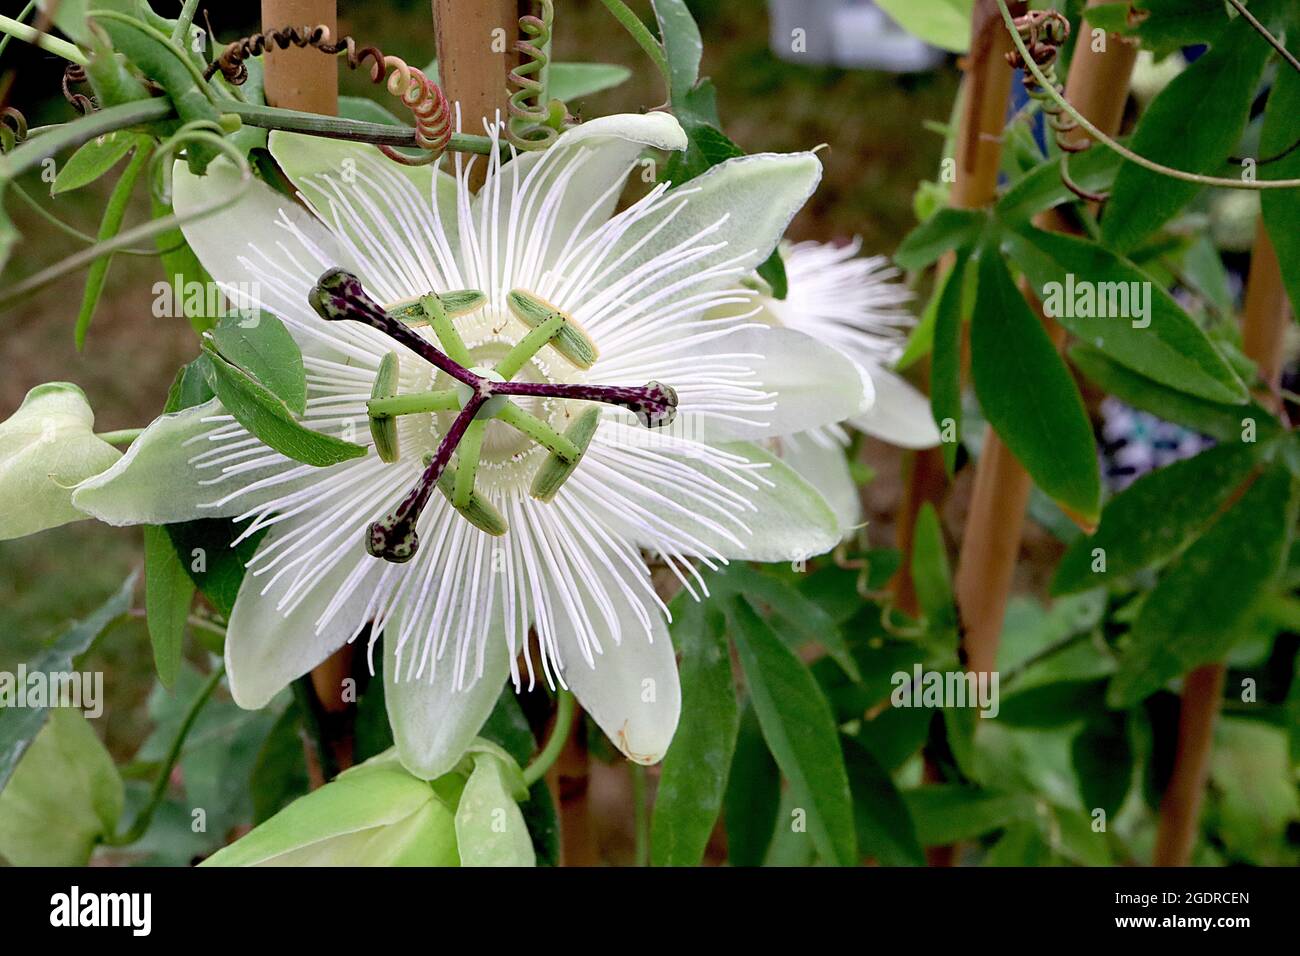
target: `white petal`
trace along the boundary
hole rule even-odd
[[[395,655],[395,635],[401,631],[402,611],[397,612],[385,628],[383,670],[388,717],[402,762],[408,771],[424,779],[433,779],[452,769],[481,729],[503,689],[510,670],[510,654],[499,607],[489,616],[489,630],[471,647],[464,684],[458,688],[455,662],[456,642],[448,641],[444,657],[437,661],[431,681],[428,674],[410,677],[404,662],[399,663]],[[450,614],[445,627],[454,633],[460,622],[457,613]],[[456,611],[468,610],[458,601]],[[475,670],[481,661],[482,672]]]
[[[594,580],[581,582],[589,617],[595,621],[603,619],[591,595],[597,587],[607,596],[615,612],[620,633],[617,643],[606,634],[591,663],[586,660],[571,630],[561,629],[557,636],[563,663],[562,677],[579,702],[621,752],[634,762],[648,765],[661,761],[671,742],[680,717],[681,697],[675,654],[661,610],[643,603],[639,615],[625,592],[612,578],[613,571],[597,565]],[[648,618],[651,627],[648,636],[643,622]]]
[[[781,459],[814,487],[827,502],[835,513],[840,525],[841,534],[845,536],[861,523],[862,513],[861,497],[852,477],[844,447],[831,436],[803,433],[782,438],[779,443]]]
[[[229,621],[225,644],[225,656],[232,698],[242,707],[256,709],[266,705],[281,689],[320,663],[360,631],[365,620],[371,589],[366,584],[382,571],[382,563],[363,552],[359,535],[354,535],[355,553],[334,564],[294,607],[276,607],[296,579],[288,574],[271,584],[270,576],[246,572]],[[259,553],[315,519],[288,520],[274,527],[259,546]],[[360,564],[365,567],[367,575],[335,611],[324,613],[342,586]]]
[[[704,440],[750,440],[787,435],[837,423],[861,414],[871,407],[875,397],[871,378],[844,353],[809,336],[790,329],[753,326],[711,341],[691,356],[680,360],[682,367],[678,375],[666,374],[665,381],[680,382],[690,376],[690,368],[713,357],[752,370],[753,378],[745,384],[771,395],[764,404],[775,404],[770,410],[746,410],[742,415],[730,415],[724,419],[701,414],[699,423],[685,421],[683,426]],[[683,417],[692,413],[688,391],[679,408]]]
[[[940,436],[934,421],[928,398],[897,374],[878,365],[867,369],[876,388],[876,401],[870,409],[849,421],[853,426],[875,437],[902,448],[916,449],[933,447],[939,443]]]

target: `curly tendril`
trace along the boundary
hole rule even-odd
[[[546,148],[559,136],[559,130],[552,123],[552,104],[547,102],[545,85],[542,79],[549,63],[548,47],[551,39],[554,15],[553,0],[540,0],[541,16],[526,15],[519,18],[519,30],[527,38],[516,41],[515,48],[520,55],[520,64],[508,74],[508,82],[515,89],[508,101],[509,120],[505,137],[511,145],[520,150],[538,150]],[[563,106],[559,103],[557,111],[563,117]]]
[[[322,24],[315,26],[290,26],[269,30],[239,39],[227,45],[203,73],[206,80],[219,71],[228,82],[237,87],[247,80],[246,59],[260,55],[274,45],[283,51],[291,46],[317,49],[329,55],[344,54],[349,69],[356,70],[368,61],[371,82],[385,84],[389,93],[399,98],[412,113],[416,129],[416,144],[423,154],[415,158],[405,155],[386,145],[377,146],[386,157],[405,165],[424,165],[437,161],[450,143],[454,131],[451,108],[443,91],[420,70],[412,67],[399,57],[386,55],[376,46],[359,47],[353,37],[344,35],[335,43],[328,27]]]

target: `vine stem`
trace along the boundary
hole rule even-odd
[[[1013,43],[1023,59],[1026,67],[1047,94],[1086,131],[1096,140],[1131,162],[1160,175],[1205,186],[1250,190],[1300,188],[1300,179],[1272,180],[1248,180],[1209,176],[1169,167],[1137,154],[1106,134],[1073,106],[1055,88],[1034,61],[1020,36],[1005,0],[995,0]]]
[[[543,748],[523,772],[524,783],[530,787],[547,773],[555,763],[567,743],[573,722],[575,706],[574,696],[570,691],[560,688],[557,694],[557,704],[555,718],[550,736]]]
[[[1288,63],[1294,69],[1300,72],[1300,61],[1254,16],[1240,0],[1227,0],[1234,8]]]
[[[671,83],[670,70],[663,47],[640,18],[621,0],[600,0],[604,6],[637,43],[654,64],[662,76],[666,91],[671,92]]]
[[[163,761],[153,785],[147,802],[135,819],[129,829],[122,833],[103,836],[102,841],[107,846],[126,846],[139,840],[146,833],[153,816],[166,794],[172,772],[180,756],[187,738],[200,713],[225,675],[225,667],[223,663],[216,667],[190,705]]]
[[[71,62],[84,67],[89,61],[76,45],[52,36],[36,28],[8,16],[0,15],[0,32],[36,46]]]
[[[1214,662],[1194,669],[1185,676],[1181,699],[1178,738],[1174,765],[1161,802],[1152,864],[1159,866],[1188,866],[1199,834],[1200,813],[1213,745],[1214,730],[1223,699],[1226,671],[1224,663]],[[1243,352],[1256,363],[1264,386],[1255,397],[1266,407],[1280,413],[1283,403],[1279,387],[1289,313],[1279,260],[1261,217],[1257,222],[1242,317]]]

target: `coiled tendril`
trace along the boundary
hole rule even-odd
[[[544,102],[545,86],[541,79],[549,62],[548,46],[551,38],[554,15],[553,0],[540,0],[541,16],[526,15],[519,18],[519,30],[527,38],[516,41],[515,48],[520,55],[520,64],[508,75],[509,85],[515,89],[508,101],[509,120],[505,138],[518,150],[540,150],[550,145],[559,135],[558,127],[565,119],[566,111],[561,101]]]
[[[1058,94],[1063,92],[1063,86],[1056,79],[1056,62],[1060,46],[1066,42],[1070,34],[1069,20],[1057,10],[1034,10],[1014,20],[1016,27],[1031,57],[1051,86]],[[1024,70],[1023,81],[1027,95],[1037,103],[1054,133],[1055,143],[1062,152],[1068,154],[1081,152],[1089,148],[1091,142],[1087,140],[1071,140],[1065,135],[1078,128],[1078,124],[1047,92],[1027,68],[1018,50],[1014,49],[1005,54],[1007,61],[1012,67]],[[1093,202],[1103,202],[1108,196],[1089,191],[1075,183],[1069,173],[1067,160],[1063,159],[1061,166],[1061,178],[1064,185],[1081,198]]]
[[[420,70],[412,67],[399,57],[386,55],[376,46],[359,47],[351,36],[344,36],[334,43],[329,28],[323,24],[315,26],[290,26],[261,32],[229,43],[205,71],[204,78],[211,78],[218,70],[231,85],[241,85],[247,78],[246,59],[260,55],[273,45],[284,51],[291,45],[301,48],[314,48],[330,55],[344,53],[348,68],[356,70],[368,59],[371,81],[377,84],[385,83],[390,94],[397,96],[413,115],[416,129],[416,143],[424,153],[413,159],[384,144],[377,147],[390,159],[406,165],[423,165],[434,162],[441,156],[450,142],[453,131],[453,120],[450,106],[443,91]]]
[[[61,83],[62,91],[67,102],[80,114],[84,115],[95,110],[96,106],[93,98],[77,91],[72,88],[75,84],[87,83],[87,75],[84,68],[80,64],[69,63],[64,71]]]

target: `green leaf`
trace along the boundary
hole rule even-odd
[[[1129,634],[1129,643],[1121,657],[1119,670],[1108,691],[1108,702],[1114,707],[1132,706],[1176,676],[1199,665],[1222,659],[1238,640],[1250,633],[1246,624],[1257,600],[1275,587],[1287,553],[1296,516],[1295,481],[1285,467],[1276,464],[1263,473],[1169,568],[1147,597]]]
[[[1105,679],[1094,678],[1055,680],[1014,692],[1003,701],[998,714],[999,721],[1010,726],[1037,729],[1049,729],[1069,726],[1099,715],[1104,709]]]
[[[741,713],[735,751],[727,781],[724,822],[727,836],[728,862],[736,867],[756,867],[762,864],[773,836],[781,795],[780,772],[766,744],[752,703],[747,701]]]
[[[558,62],[550,64],[548,75],[548,95],[553,98],[569,102],[619,86],[632,77],[632,71],[624,66],[612,64],[576,62]]]
[[[170,286],[170,298],[174,317],[185,317],[196,333],[201,334],[216,325],[217,315],[209,315],[207,290],[213,287],[211,278],[198,259],[179,228],[174,228],[155,235],[155,244],[158,249],[164,276],[163,284]],[[152,213],[155,220],[174,214],[171,204],[162,202],[151,191]],[[203,289],[203,296],[186,296],[186,290]],[[154,289],[155,295],[164,291],[155,282]]]
[[[301,710],[292,703],[279,716],[264,741],[257,755],[249,781],[249,787],[253,808],[253,824],[258,825],[269,819],[298,797],[309,791],[309,784],[303,744]]]
[[[1008,237],[1012,260],[1025,272],[1046,313],[1082,340],[1127,367],[1163,385],[1215,402],[1245,403],[1249,391],[1200,328],[1162,287],[1130,262],[1090,240],[1023,226]]]
[[[14,866],[84,866],[100,837],[113,832],[124,807],[123,783],[109,754],[80,710],[60,707],[50,712],[48,722],[24,754],[0,796],[0,853]]]
[[[693,16],[684,0],[651,0],[669,69],[671,103],[677,104],[695,85],[698,78],[703,49],[702,38]]]
[[[929,0],[919,3],[914,0],[877,0],[877,5],[906,31],[932,45],[954,53],[963,53],[970,49],[972,16],[974,0]]]
[[[931,368],[931,411],[941,436],[946,436],[945,422],[952,421],[951,440],[941,443],[945,466],[950,477],[955,471],[957,454],[961,444],[962,410],[962,349],[966,277],[969,272],[969,256],[960,252],[953,267],[942,278],[940,288],[935,292],[934,326]]]
[[[306,405],[306,386],[303,359],[299,347],[281,321],[273,315],[260,310],[247,318],[232,316],[222,320],[212,331],[212,340],[223,357],[258,381],[283,402],[295,415],[303,415]]]
[[[310,429],[296,420],[288,406],[267,388],[221,356],[208,342],[203,348],[210,360],[210,383],[221,403],[244,427],[273,449],[295,460],[318,467],[324,467],[366,455],[366,447]]]
[[[1033,815],[1033,804],[1026,796],[993,792],[957,784],[942,784],[925,786],[903,792],[903,798],[915,823],[918,839],[923,846],[938,846],[975,838],[1013,822]]]
[[[976,393],[987,420],[1038,485],[1050,497],[1088,519],[1095,519],[1099,510],[1100,478],[1093,434],[1084,406],[1070,373],[1044,329],[1019,292],[994,243],[988,243],[980,254],[977,298],[971,332],[971,365]]]
[[[166,528],[161,526],[145,526],[146,619],[159,679],[165,687],[172,688],[180,664],[187,618],[195,590],[195,586],[176,552]]]
[[[671,635],[680,657],[679,668],[682,696],[682,718],[663,763],[655,800],[651,834],[652,862],[654,866],[694,866],[700,863],[722,805],[737,738],[739,718],[732,675],[730,652],[722,612],[711,606],[701,606],[687,596],[674,602]]]
[[[851,797],[837,730],[829,705],[805,664],[778,638],[744,598],[735,598],[730,605],[730,617],[742,666],[763,734],[777,763],[802,801],[806,801],[809,831],[820,856],[830,865],[855,866],[858,862]]]
[[[1134,755],[1126,726],[1125,715],[1121,713],[1107,713],[1090,720],[1071,743],[1071,757],[1080,786],[1080,794],[1084,809],[1089,812],[1098,809],[1104,810],[1109,820],[1118,813],[1133,782],[1134,768]]]
[[[759,277],[767,283],[774,298],[782,300],[788,296],[788,280],[782,256],[779,247],[772,251],[771,255],[763,263],[759,265],[756,271]]]
[[[535,856],[529,831],[514,797],[507,775],[507,760],[489,753],[474,754],[474,768],[464,788],[456,811],[455,828],[462,865],[474,867],[495,866],[535,866]]]
[[[125,130],[119,130],[85,142],[67,161],[57,175],[51,187],[51,196],[75,190],[97,180],[104,175],[137,144],[137,136]]]
[[[1191,172],[1205,174],[1218,173],[1242,137],[1252,103],[1270,48],[1245,19],[1239,17],[1216,37],[1211,48],[1171,81],[1147,108],[1131,138],[1131,150],[1158,163]],[[1103,242],[1120,252],[1129,251],[1175,215],[1202,190],[1199,184],[1175,180],[1125,161],[1116,176],[1101,224]],[[1214,117],[1212,122],[1192,121],[1201,117]]]
[[[85,652],[102,632],[130,609],[137,578],[134,574],[127,578],[115,594],[89,615],[71,626],[47,649],[27,664],[28,673],[58,673],[71,671],[73,659]],[[48,706],[0,707],[0,789],[5,787],[24,752],[44,724],[50,712]]]
[[[1107,582],[1121,581],[1144,568],[1161,563],[1179,552],[1199,533],[1241,485],[1256,461],[1255,445],[1223,444],[1144,475],[1105,505],[1098,530],[1091,536],[1078,538],[1062,558],[1052,582],[1052,593],[1058,595],[1087,590]]]
[[[915,227],[903,240],[894,255],[894,261],[901,269],[912,270],[924,268],[940,258],[944,253],[973,246],[983,232],[988,220],[985,212],[946,207]]]
[[[924,852],[917,838],[915,827],[907,806],[889,775],[870,752],[852,738],[844,738],[845,761],[854,800],[854,813],[858,844],[862,853],[884,866],[920,866],[925,864]]]
[[[1262,218],[1279,261],[1283,279],[1291,304],[1293,315],[1300,315],[1300,231],[1295,227],[1300,220],[1300,189],[1270,189],[1260,192]],[[1260,160],[1269,159],[1283,153],[1300,139],[1300,73],[1284,64],[1278,71],[1268,99],[1259,146]],[[1276,179],[1300,179],[1300,149],[1294,149],[1282,158],[1260,167],[1261,178]],[[1291,37],[1288,47],[1293,53],[1300,50],[1300,37]],[[1293,20],[1292,32],[1299,29]]]
[[[995,211],[999,220],[1008,223],[1026,222],[1040,212],[1064,203],[1080,201],[1078,196],[1064,184],[1061,174],[1063,162],[1067,161],[1070,178],[1077,185],[1090,192],[1103,192],[1109,188],[1123,159],[1116,151],[1100,147],[1079,153],[1055,155],[1043,161],[1015,182],[997,201]]]
[[[1071,361],[1083,374],[1109,394],[1134,407],[1151,413],[1161,418],[1199,431],[1225,442],[1241,443],[1248,423],[1253,422],[1258,442],[1265,443],[1277,435],[1281,427],[1276,418],[1255,402],[1239,405],[1211,402],[1158,384],[1120,365],[1089,345],[1076,344],[1069,351]]]
[[[79,482],[105,471],[121,457],[121,452],[94,434],[94,414],[82,389],[68,381],[41,384],[28,392],[18,410],[0,424],[0,540],[16,538],[88,517],[72,503],[72,491]]]
[[[934,506],[927,500],[918,512],[914,530],[911,572],[921,610],[925,614],[931,632],[956,634],[957,618],[953,595],[951,578],[941,526]]]
[[[135,150],[130,161],[115,185],[106,205],[97,237],[102,242],[116,236],[119,232],[137,180],[147,164],[152,151],[152,139],[138,134],[135,138]],[[98,258],[90,266],[74,332],[76,348],[81,351],[95,310],[102,294],[107,275],[113,256],[109,254]]]
[[[1207,789],[1207,820],[1234,859],[1260,866],[1296,866],[1295,842],[1287,837],[1300,815],[1300,795],[1297,790],[1294,767],[1288,759],[1286,735],[1279,729],[1256,720],[1225,716],[1217,727],[1210,769],[1210,785]]]

